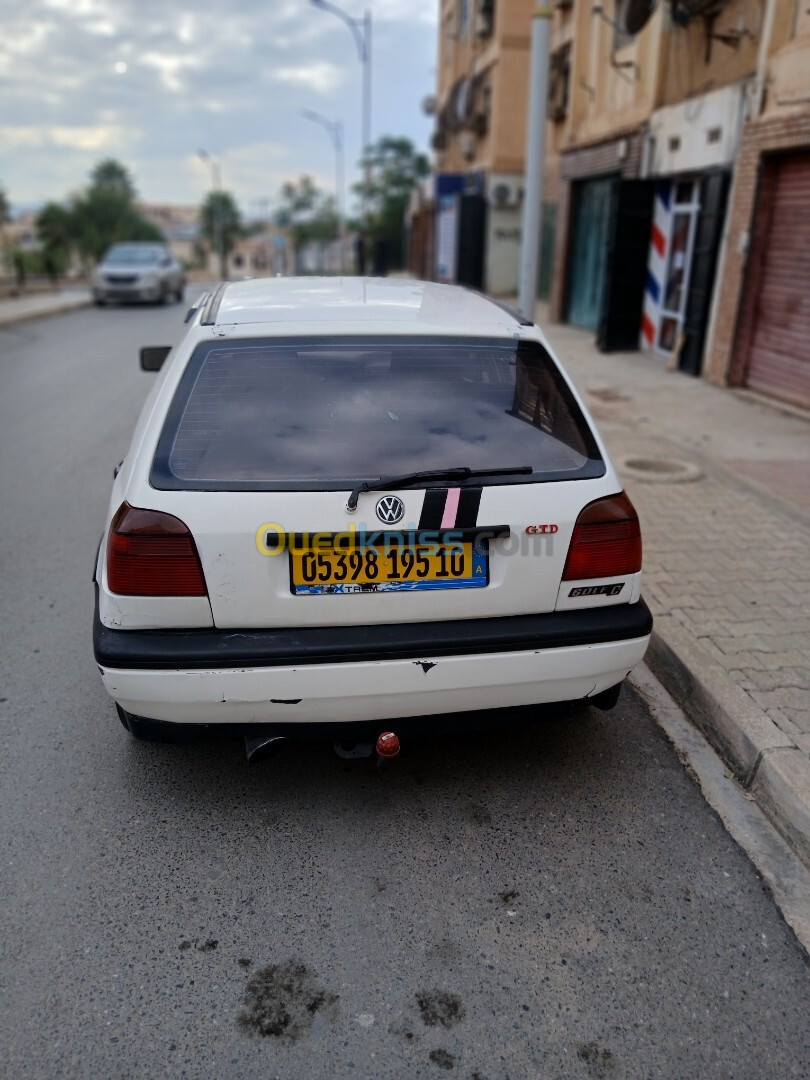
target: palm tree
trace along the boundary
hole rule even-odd
[[[223,280],[227,278],[227,259],[239,240],[245,234],[238,207],[230,192],[217,190],[209,193],[201,208],[200,220],[202,233],[208,242],[210,250],[218,254],[220,265],[220,276]]]

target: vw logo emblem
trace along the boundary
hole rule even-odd
[[[376,507],[376,514],[380,521],[386,524],[396,524],[404,517],[405,511],[405,507],[403,502],[398,496],[386,496],[378,500]]]

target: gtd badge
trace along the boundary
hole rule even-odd
[[[405,509],[403,501],[398,496],[385,496],[379,500],[376,506],[376,514],[379,520],[385,524],[396,524],[404,517]]]

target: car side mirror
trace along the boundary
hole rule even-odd
[[[152,346],[140,348],[140,365],[142,370],[150,372],[155,372],[160,370],[164,362],[171,351],[172,346]]]

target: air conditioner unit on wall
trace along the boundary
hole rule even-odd
[[[489,195],[492,206],[499,209],[506,209],[518,206],[522,198],[522,187],[518,181],[496,180],[491,184]]]

